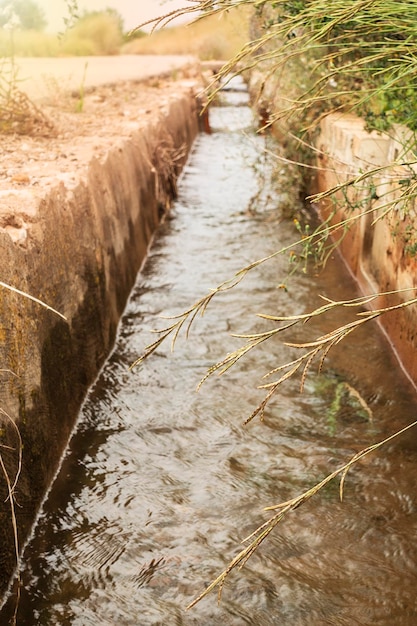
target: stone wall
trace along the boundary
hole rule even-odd
[[[198,129],[198,107],[192,84],[184,81],[166,100],[165,104],[147,118],[148,122],[106,152],[102,159],[94,158],[70,186],[62,182],[51,187],[45,194],[25,192],[24,212],[31,217],[29,226],[17,218],[11,204],[7,223],[0,231],[1,280],[39,298],[59,311],[65,319],[16,293],[0,287],[0,453],[12,483],[19,466],[19,437],[23,444],[21,474],[15,490],[17,523],[21,546],[31,529],[40,504],[57,470],[84,397],[113,345],[118,323],[138,271],[144,259],[153,234],[175,194],[176,181]],[[0,597],[5,590],[15,565],[15,551],[8,490],[5,479],[0,477]],[[1,196],[3,210],[8,197]]]

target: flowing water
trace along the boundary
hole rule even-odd
[[[255,313],[290,314],[305,312],[320,304],[319,293],[335,299],[355,295],[355,287],[336,258],[324,273],[300,272],[292,276],[285,289],[278,287],[287,279],[288,255],[276,258],[248,274],[240,286],[215,298],[193,327],[188,341],[180,339],[173,354],[166,345],[131,373],[128,367],[154,337],[149,331],[166,323],[157,316],[179,312],[245,265],[282,247],[297,237],[292,222],[282,218],[283,205],[288,203],[289,172],[283,165],[271,180],[273,161],[263,150],[269,138],[256,134],[245,92],[230,91],[225,104],[211,109],[212,134],[199,136],[182,177],[178,201],[158,232],[125,311],[114,351],[85,402],[71,444],[26,553],[17,624],[49,626],[170,626],[371,625],[417,625],[416,585],[417,581],[417,448],[413,431],[368,457],[349,472],[342,504],[335,483],[288,516],[241,571],[231,574],[219,605],[213,593],[187,612],[185,608],[240,550],[240,541],[269,517],[262,508],[296,496],[362,449],[417,418],[415,393],[399,369],[376,326],[357,332],[329,356],[322,375],[312,370],[301,395],[298,380],[288,380],[266,410],[265,419],[242,424],[264,394],[256,388],[262,375],[295,355],[278,339],[254,352],[223,376],[210,378],[196,394],[195,387],[209,366],[242,343],[229,333],[255,332],[271,327]],[[301,327],[296,339],[312,338],[349,319],[343,312]]]

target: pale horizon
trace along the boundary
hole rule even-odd
[[[108,8],[113,8],[118,11],[123,19],[124,27],[126,32],[138,26],[142,23],[153,18],[163,15],[173,10],[187,7],[188,0],[87,0],[78,0],[78,7],[81,14],[85,11],[99,11]],[[50,0],[35,0],[36,4],[44,11],[48,24],[46,28],[46,32],[61,32],[65,27],[64,18],[69,16],[68,12],[67,5],[65,0],[54,0],[53,4]]]

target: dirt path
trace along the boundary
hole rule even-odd
[[[15,60],[18,70],[19,88],[25,92],[29,97],[37,101],[47,99],[61,91],[79,92],[81,88],[87,89],[91,87],[130,80],[135,81],[163,75],[168,76],[173,74],[196,61],[193,57],[184,55],[171,56],[139,55],[121,55],[119,56],[97,57],[36,58],[19,58]]]

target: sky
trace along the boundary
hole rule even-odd
[[[172,10],[189,6],[188,0],[78,0],[78,6],[81,14],[84,10],[91,11],[103,10],[107,8],[113,8],[117,10],[123,18],[125,30],[129,30],[137,26],[142,22],[157,16],[167,13]],[[65,0],[35,0],[36,4],[42,8],[48,21],[47,32],[58,32],[63,30],[64,26],[63,17],[68,16],[68,10]]]

